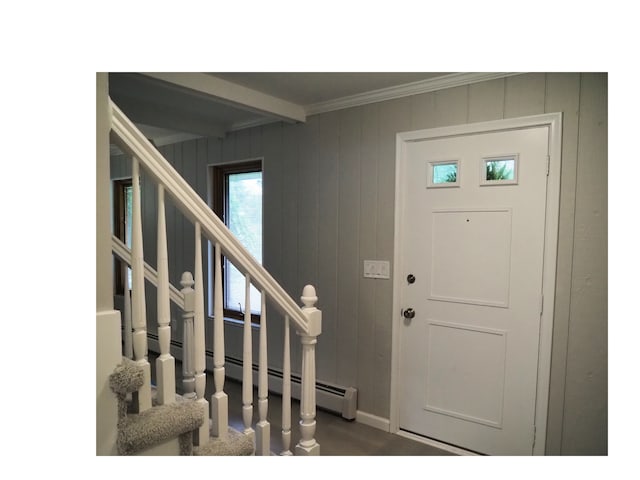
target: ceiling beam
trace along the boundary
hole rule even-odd
[[[205,73],[143,73],[143,75],[166,82],[206,95],[210,96],[223,103],[257,113],[274,117],[289,122],[306,122],[306,114],[303,106],[227,81]]]

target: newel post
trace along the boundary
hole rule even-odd
[[[183,358],[182,362],[183,370],[183,397],[186,399],[195,400],[196,396],[194,354],[194,328],[195,306],[195,292],[193,288],[194,283],[193,276],[190,272],[184,272],[181,278],[180,285],[183,287],[181,291],[184,299],[184,308],[182,316],[183,322]]]
[[[296,455],[320,455],[320,446],[314,437],[316,428],[316,387],[315,346],[317,342],[317,336],[321,333],[322,315],[321,311],[314,306],[318,299],[314,286],[306,285],[303,290],[301,300],[304,305],[302,309],[308,321],[308,327],[307,332],[298,332],[302,345],[302,376],[301,381],[300,430],[301,438],[295,448]]]

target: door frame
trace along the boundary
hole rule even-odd
[[[543,266],[543,300],[539,339],[538,370],[535,409],[535,441],[533,451],[533,455],[544,455],[546,443],[547,421],[555,295],[557,247],[558,240],[562,136],[562,113],[560,112],[435,128],[396,133],[395,184],[395,205],[393,285],[392,350],[389,432],[397,434],[460,453],[464,450],[400,430],[398,393],[399,381],[399,354],[400,326],[402,322],[400,292],[403,284],[401,266],[402,225],[401,214],[403,208],[402,187],[405,174],[406,148],[408,143],[422,140],[523,129],[545,126],[549,126],[549,141],[548,145],[549,169],[547,181]]]

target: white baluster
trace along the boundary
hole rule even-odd
[[[258,399],[259,421],[256,426],[256,455],[261,455],[266,456],[270,455],[270,425],[267,420],[268,404],[268,395],[267,332],[266,297],[264,290],[261,293],[261,315],[260,326],[259,349],[259,374]]]
[[[245,301],[244,324],[243,349],[243,386],[242,391],[243,411],[244,433],[255,440],[253,427],[251,427],[253,414],[253,407],[252,403],[253,397],[252,356],[252,336],[251,313],[250,291],[251,287],[251,280],[248,274],[245,277]]]
[[[133,188],[132,229],[132,310],[133,345],[134,360],[143,370],[144,384],[134,396],[134,401],[137,405],[139,413],[152,407],[151,394],[151,378],[150,365],[147,359],[148,352],[147,346],[146,310],[145,291],[143,242],[139,164],[135,156],[132,160],[132,184]]]
[[[158,185],[158,208],[157,231],[157,315],[160,355],[156,360],[156,375],[158,391],[157,399],[159,404],[169,404],[175,402],[175,360],[170,353],[171,330],[170,325],[170,303],[168,261],[164,193],[163,185]]]
[[[123,261],[125,274],[124,279],[125,279],[124,294],[124,356],[130,359],[133,359],[132,330],[131,309],[131,291],[129,286],[128,277],[126,274],[128,266]]]
[[[290,354],[290,340],[289,317],[285,315],[284,334],[283,369],[282,404],[282,437],[283,449],[280,455],[287,456],[292,455],[290,448],[292,431],[291,433],[291,377]]]
[[[320,446],[314,437],[316,428],[316,397],[315,380],[316,376],[315,365],[315,345],[317,341],[317,337],[321,332],[322,315],[320,310],[314,307],[317,300],[315,288],[311,284],[304,287],[301,299],[304,305],[302,309],[308,321],[306,332],[297,332],[301,336],[302,350],[301,419],[300,424],[301,439],[296,446],[296,455],[320,455]]]
[[[194,333],[194,347],[195,389],[197,401],[203,409],[204,421],[193,441],[195,445],[205,445],[209,440],[209,405],[205,397],[206,382],[205,365],[206,360],[205,345],[204,290],[202,260],[201,231],[201,227],[200,223],[195,223],[195,280]]]
[[[183,272],[180,283],[183,288],[181,290],[184,300],[184,307],[182,316],[183,322],[183,359],[182,363],[183,369],[183,398],[192,400],[196,398],[195,387],[194,348],[194,325],[195,293],[192,287],[194,284],[193,275],[189,272]]]
[[[212,437],[226,438],[228,431],[228,397],[224,390],[225,371],[224,328],[222,283],[221,262],[222,253],[220,244],[217,242],[215,250],[214,304],[214,367],[213,372],[215,388],[215,392],[211,398]]]

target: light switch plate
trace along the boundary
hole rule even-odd
[[[368,260],[364,260],[364,278],[390,279],[390,265],[389,261]]]

